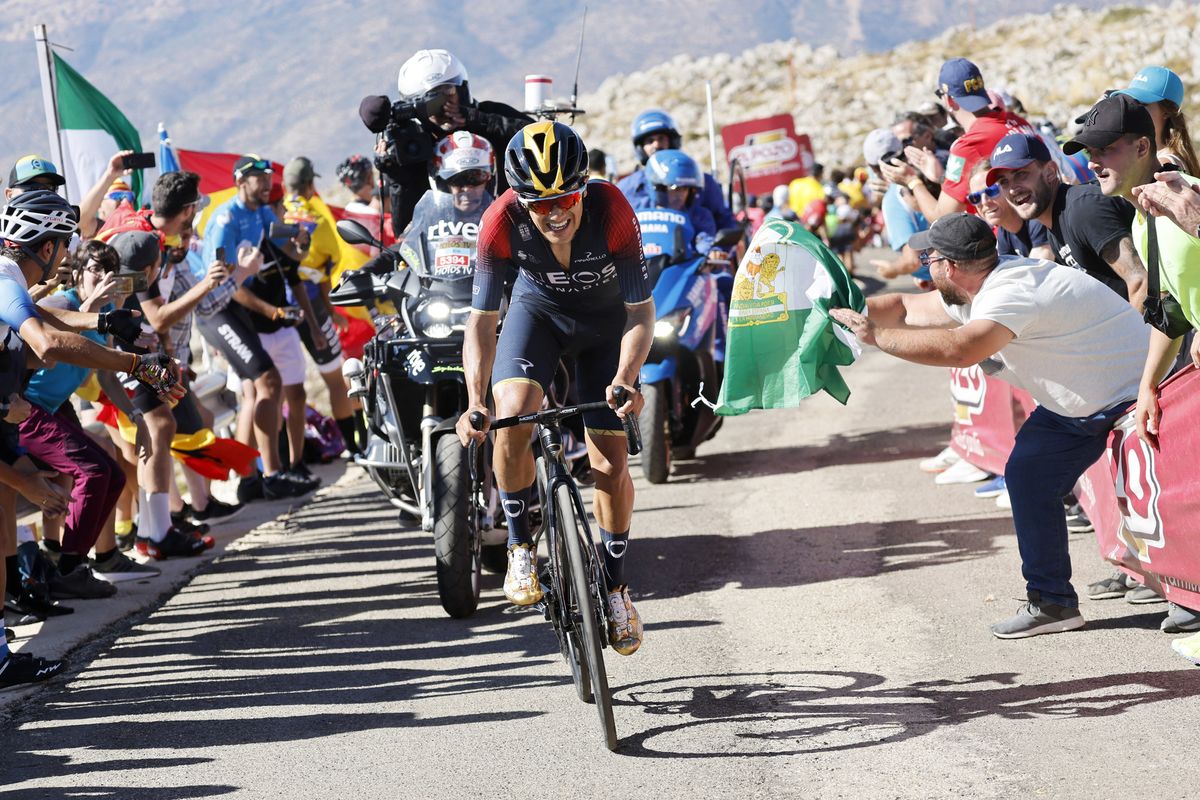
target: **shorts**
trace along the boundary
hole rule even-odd
[[[205,428],[203,420],[200,414],[195,396],[189,391],[171,410],[176,423],[176,433],[186,435],[193,434]],[[164,404],[153,390],[142,384],[138,383],[133,390],[131,401],[135,409],[144,413],[148,413]]]
[[[602,401],[619,365],[621,342],[626,322],[626,313],[623,305],[598,314],[569,315],[545,305],[519,300],[510,306],[503,320],[492,375],[493,386],[510,381],[521,381],[538,385],[546,394],[563,355],[574,355],[576,362],[576,386],[579,403]],[[590,431],[604,435],[624,435],[623,425],[613,409],[584,413],[585,426]]]
[[[304,356],[304,347],[296,328],[283,327],[274,332],[258,334],[261,342],[280,374],[283,386],[291,386],[305,383],[306,363]]]
[[[263,346],[246,309],[232,300],[225,309],[209,316],[197,315],[198,327],[205,340],[222,354],[236,374],[243,380],[256,380],[275,366]]]
[[[297,329],[304,346],[315,362],[319,371],[324,374],[340,370],[344,360],[340,339],[336,328],[330,315],[322,302],[318,299],[313,299],[311,303],[316,323],[326,339],[326,346],[320,349],[316,348],[307,323],[302,323]]]

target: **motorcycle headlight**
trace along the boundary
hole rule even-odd
[[[444,298],[434,297],[422,301],[418,306],[416,312],[416,322],[423,335],[433,338],[447,338],[456,332],[461,332],[465,330],[466,320],[470,311],[470,307],[455,308]]]
[[[690,322],[690,310],[685,308],[667,314],[656,322],[654,328],[654,334],[656,338],[664,339],[676,336],[682,336]]]

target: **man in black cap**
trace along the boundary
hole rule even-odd
[[[869,298],[867,316],[844,308],[830,313],[865,343],[913,363],[964,369],[989,358],[1001,364],[1000,378],[1027,389],[1040,404],[1019,431],[1005,471],[1029,601],[1011,618],[991,626],[997,638],[1020,638],[1075,629],[1084,625],[1071,579],[1071,568],[1061,498],[1070,491],[1081,474],[1103,454],[1110,428],[1136,396],[1150,335],[1139,314],[1118,296],[1081,272],[1045,260],[998,256],[991,227],[978,217],[961,213],[943,217],[908,241],[929,267],[937,293],[883,295]]]
[[[1097,183],[1067,186],[1060,182],[1058,169],[1041,139],[1034,135],[1017,133],[1006,136],[997,143],[990,158],[992,164],[986,183],[998,185],[1022,219],[1039,221],[1047,230],[1059,262],[1086,272],[1129,301],[1135,309],[1141,310],[1146,294],[1146,271],[1134,248],[1130,232],[1134,211],[1131,204],[1119,197],[1106,197]]]

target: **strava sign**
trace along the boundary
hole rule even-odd
[[[811,142],[808,136],[795,134],[793,117],[786,114],[728,125],[722,128],[722,138],[728,161],[740,160],[745,171],[748,193],[769,195],[776,186],[807,176],[814,162]]]

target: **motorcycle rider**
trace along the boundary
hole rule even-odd
[[[511,188],[488,209],[481,226],[471,314],[466,333],[463,357],[470,405],[457,422],[457,431],[463,444],[485,438],[470,422],[472,412],[487,413],[486,400],[489,374],[499,417],[538,411],[564,351],[575,353],[580,400],[587,402],[603,396],[613,405],[613,388],[623,386],[630,398],[619,408],[585,415],[587,447],[595,480],[594,512],[601,534],[608,587],[609,641],[620,655],[636,652],[642,641],[642,623],[630,599],[623,573],[634,495],[620,416],[640,413],[643,399],[635,384],[652,342],[655,312],[637,224],[632,207],[612,184],[588,180],[587,150],[579,134],[563,123],[544,121],[525,126],[505,148],[505,170]],[[530,605],[542,599],[527,512],[536,480],[529,425],[497,430],[494,468],[509,529],[509,564],[504,586],[506,597],[516,605]],[[506,281],[516,276],[499,343],[495,334]]]
[[[667,149],[655,152],[648,160],[644,171],[652,191],[650,202],[640,208],[664,208],[682,212],[689,217],[685,229],[685,239],[690,249],[689,255],[707,253],[716,233],[716,226],[713,216],[709,210],[698,204],[697,198],[703,186],[703,175],[697,163],[683,151]]]
[[[430,165],[429,181],[433,188],[422,197],[414,209],[412,221],[405,235],[405,245],[417,247],[416,239],[424,234],[430,259],[429,268],[434,274],[458,267],[469,269],[471,264],[449,263],[438,255],[438,243],[455,238],[473,241],[478,237],[478,227],[484,212],[494,199],[488,190],[494,181],[494,154],[491,144],[484,138],[466,131],[458,131],[443,139],[436,145],[434,158]]]
[[[367,97],[360,107],[360,115],[369,129],[384,135],[376,149],[376,167],[388,178],[393,230],[403,230],[411,220],[416,203],[428,188],[427,177],[434,144],[448,133],[465,130],[487,139],[495,152],[502,149],[513,135],[532,119],[509,105],[491,101],[474,102],[469,92],[467,70],[460,60],[444,49],[419,50],[401,66],[398,76],[399,103],[392,107],[384,97]],[[503,175],[497,174],[496,195],[508,188]]]

